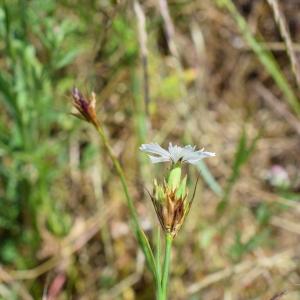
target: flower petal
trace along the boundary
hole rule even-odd
[[[174,162],[172,163],[177,163],[182,157],[183,159],[184,153],[184,149],[182,147],[175,145],[173,147],[172,143],[169,143],[169,147],[168,149],[170,154],[171,160]]]
[[[210,157],[216,156],[216,154],[211,152],[198,151],[196,152],[195,152],[188,154],[184,156],[183,161],[193,164],[195,164],[199,161],[205,158]]]
[[[173,147],[172,143],[169,143],[168,151],[164,149],[156,143],[152,143],[148,144],[142,144],[139,149],[144,152],[147,153],[152,163],[168,162],[170,161],[175,164],[179,161],[195,164],[203,158],[215,156],[215,153],[209,152],[205,152],[204,149],[196,150],[196,146],[187,145],[182,147],[175,145]]]
[[[157,157],[150,155],[148,155],[150,159],[153,164],[162,162],[166,162],[170,161],[170,158],[166,157],[162,157],[161,155],[161,157]]]
[[[152,143],[150,144],[142,144],[140,148],[139,149],[144,152],[154,154],[159,156],[168,157],[170,156],[169,152],[164,149],[159,145],[156,143]]]

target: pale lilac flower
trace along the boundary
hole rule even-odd
[[[286,188],[290,187],[291,183],[288,172],[287,171],[283,166],[279,165],[273,165],[269,171],[268,172],[266,178],[269,182],[271,186],[278,188]]]
[[[191,164],[195,164],[202,159],[207,157],[211,157],[215,156],[215,153],[209,152],[205,152],[204,149],[196,150],[196,146],[193,147],[189,145],[182,147],[175,145],[173,146],[171,142],[169,145],[168,150],[163,149],[161,146],[156,143],[149,144],[141,144],[140,150],[147,153],[152,163],[171,162],[175,164],[178,162],[186,162]]]

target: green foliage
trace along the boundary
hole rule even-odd
[[[238,231],[236,234],[235,241],[233,245],[229,248],[229,254],[233,261],[238,262],[236,261],[240,261],[245,254],[252,251],[256,249],[260,246],[264,245],[268,239],[270,233],[269,229],[265,229],[260,232],[256,233],[247,240],[247,241],[243,242],[241,239],[241,233]]]
[[[2,236],[0,250],[0,260],[18,265],[23,265],[20,245],[32,247],[37,247],[39,243],[39,235],[37,224],[39,218],[44,218],[51,231],[56,234],[61,235],[68,233],[70,225],[70,218],[64,213],[63,209],[56,209],[49,188],[54,190],[56,182],[63,170],[55,168],[59,160],[66,158],[65,136],[57,137],[54,132],[56,128],[65,127],[65,123],[59,123],[57,109],[53,109],[61,98],[62,94],[57,94],[59,84],[55,78],[75,57],[81,49],[72,44],[72,35],[76,29],[76,24],[67,19],[63,20],[55,19],[50,13],[55,5],[55,1],[47,1],[47,5],[40,6],[37,12],[38,1],[33,1],[25,4],[25,1],[10,1],[9,5],[4,3],[0,8],[0,36],[6,43],[4,50],[6,55],[5,66],[0,75],[0,100],[3,105],[2,116],[0,123],[1,130],[0,139],[0,180],[2,184],[3,193],[0,197],[0,232]],[[39,46],[31,42],[36,38],[40,41]],[[34,260],[36,258],[28,256],[24,261]]]
[[[246,163],[255,149],[256,144],[259,139],[260,135],[260,132],[250,143],[248,147],[248,142],[249,144],[245,129],[243,129],[240,138],[239,142],[237,145],[233,163],[232,166],[232,172],[227,182],[227,184],[225,188],[223,197],[221,201],[218,206],[218,212],[220,213],[224,213],[224,211],[228,203],[232,189],[237,180],[238,180],[242,166]]]
[[[260,247],[270,244],[270,236],[271,232],[270,227],[268,227],[270,221],[272,217],[275,213],[275,210],[270,207],[266,204],[262,202],[258,206],[255,210],[255,216],[257,223],[257,227],[256,232],[252,235],[246,240],[242,241],[242,230],[238,229],[236,230],[235,239],[234,243],[230,246],[228,251],[230,256],[232,260],[236,262],[241,261],[244,255],[251,252]]]
[[[273,214],[273,213],[267,205],[263,203],[261,203],[257,209],[256,214],[256,218],[260,226],[264,226],[268,225],[271,218]]]
[[[197,164],[197,168],[201,175],[203,179],[207,184],[209,187],[217,196],[222,197],[223,195],[223,190],[222,188],[213,176],[211,172],[209,170],[205,163],[206,162],[202,160]]]

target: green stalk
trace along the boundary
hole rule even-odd
[[[165,255],[163,268],[162,275],[162,295],[161,300],[167,300],[168,284],[169,275],[170,263],[171,253],[171,249],[173,238],[171,235],[172,234],[166,234],[165,239]]]
[[[106,136],[102,128],[100,126],[98,127],[97,128],[97,132],[98,132],[105,147],[111,159],[119,177],[124,191],[128,206],[131,214],[133,218],[134,224],[139,227],[137,214],[133,204],[133,201],[129,193],[127,184],[123,170],[116,156],[115,156]]]
[[[149,267],[156,280],[158,277],[157,272],[157,268],[153,253],[151,247],[147,238],[145,234],[140,225],[136,211],[133,202],[133,200],[130,195],[124,172],[117,158],[114,154],[112,149],[102,127],[99,125],[95,127],[111,159],[119,177],[124,191],[127,203],[130,213],[133,227],[135,235],[142,249]]]
[[[156,299],[159,300],[160,300],[162,296],[161,291],[162,293],[161,286],[161,241],[160,232],[160,228],[158,227],[156,231],[156,251],[155,255],[157,271],[156,290]]]

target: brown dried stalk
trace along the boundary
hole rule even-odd
[[[291,38],[289,30],[285,17],[282,12],[279,6],[278,0],[267,0],[271,8],[272,8],[275,20],[278,25],[281,34],[286,46],[286,50],[290,60],[292,69],[296,79],[298,86],[299,88],[300,86],[300,73],[299,64],[296,56],[294,47]]]

